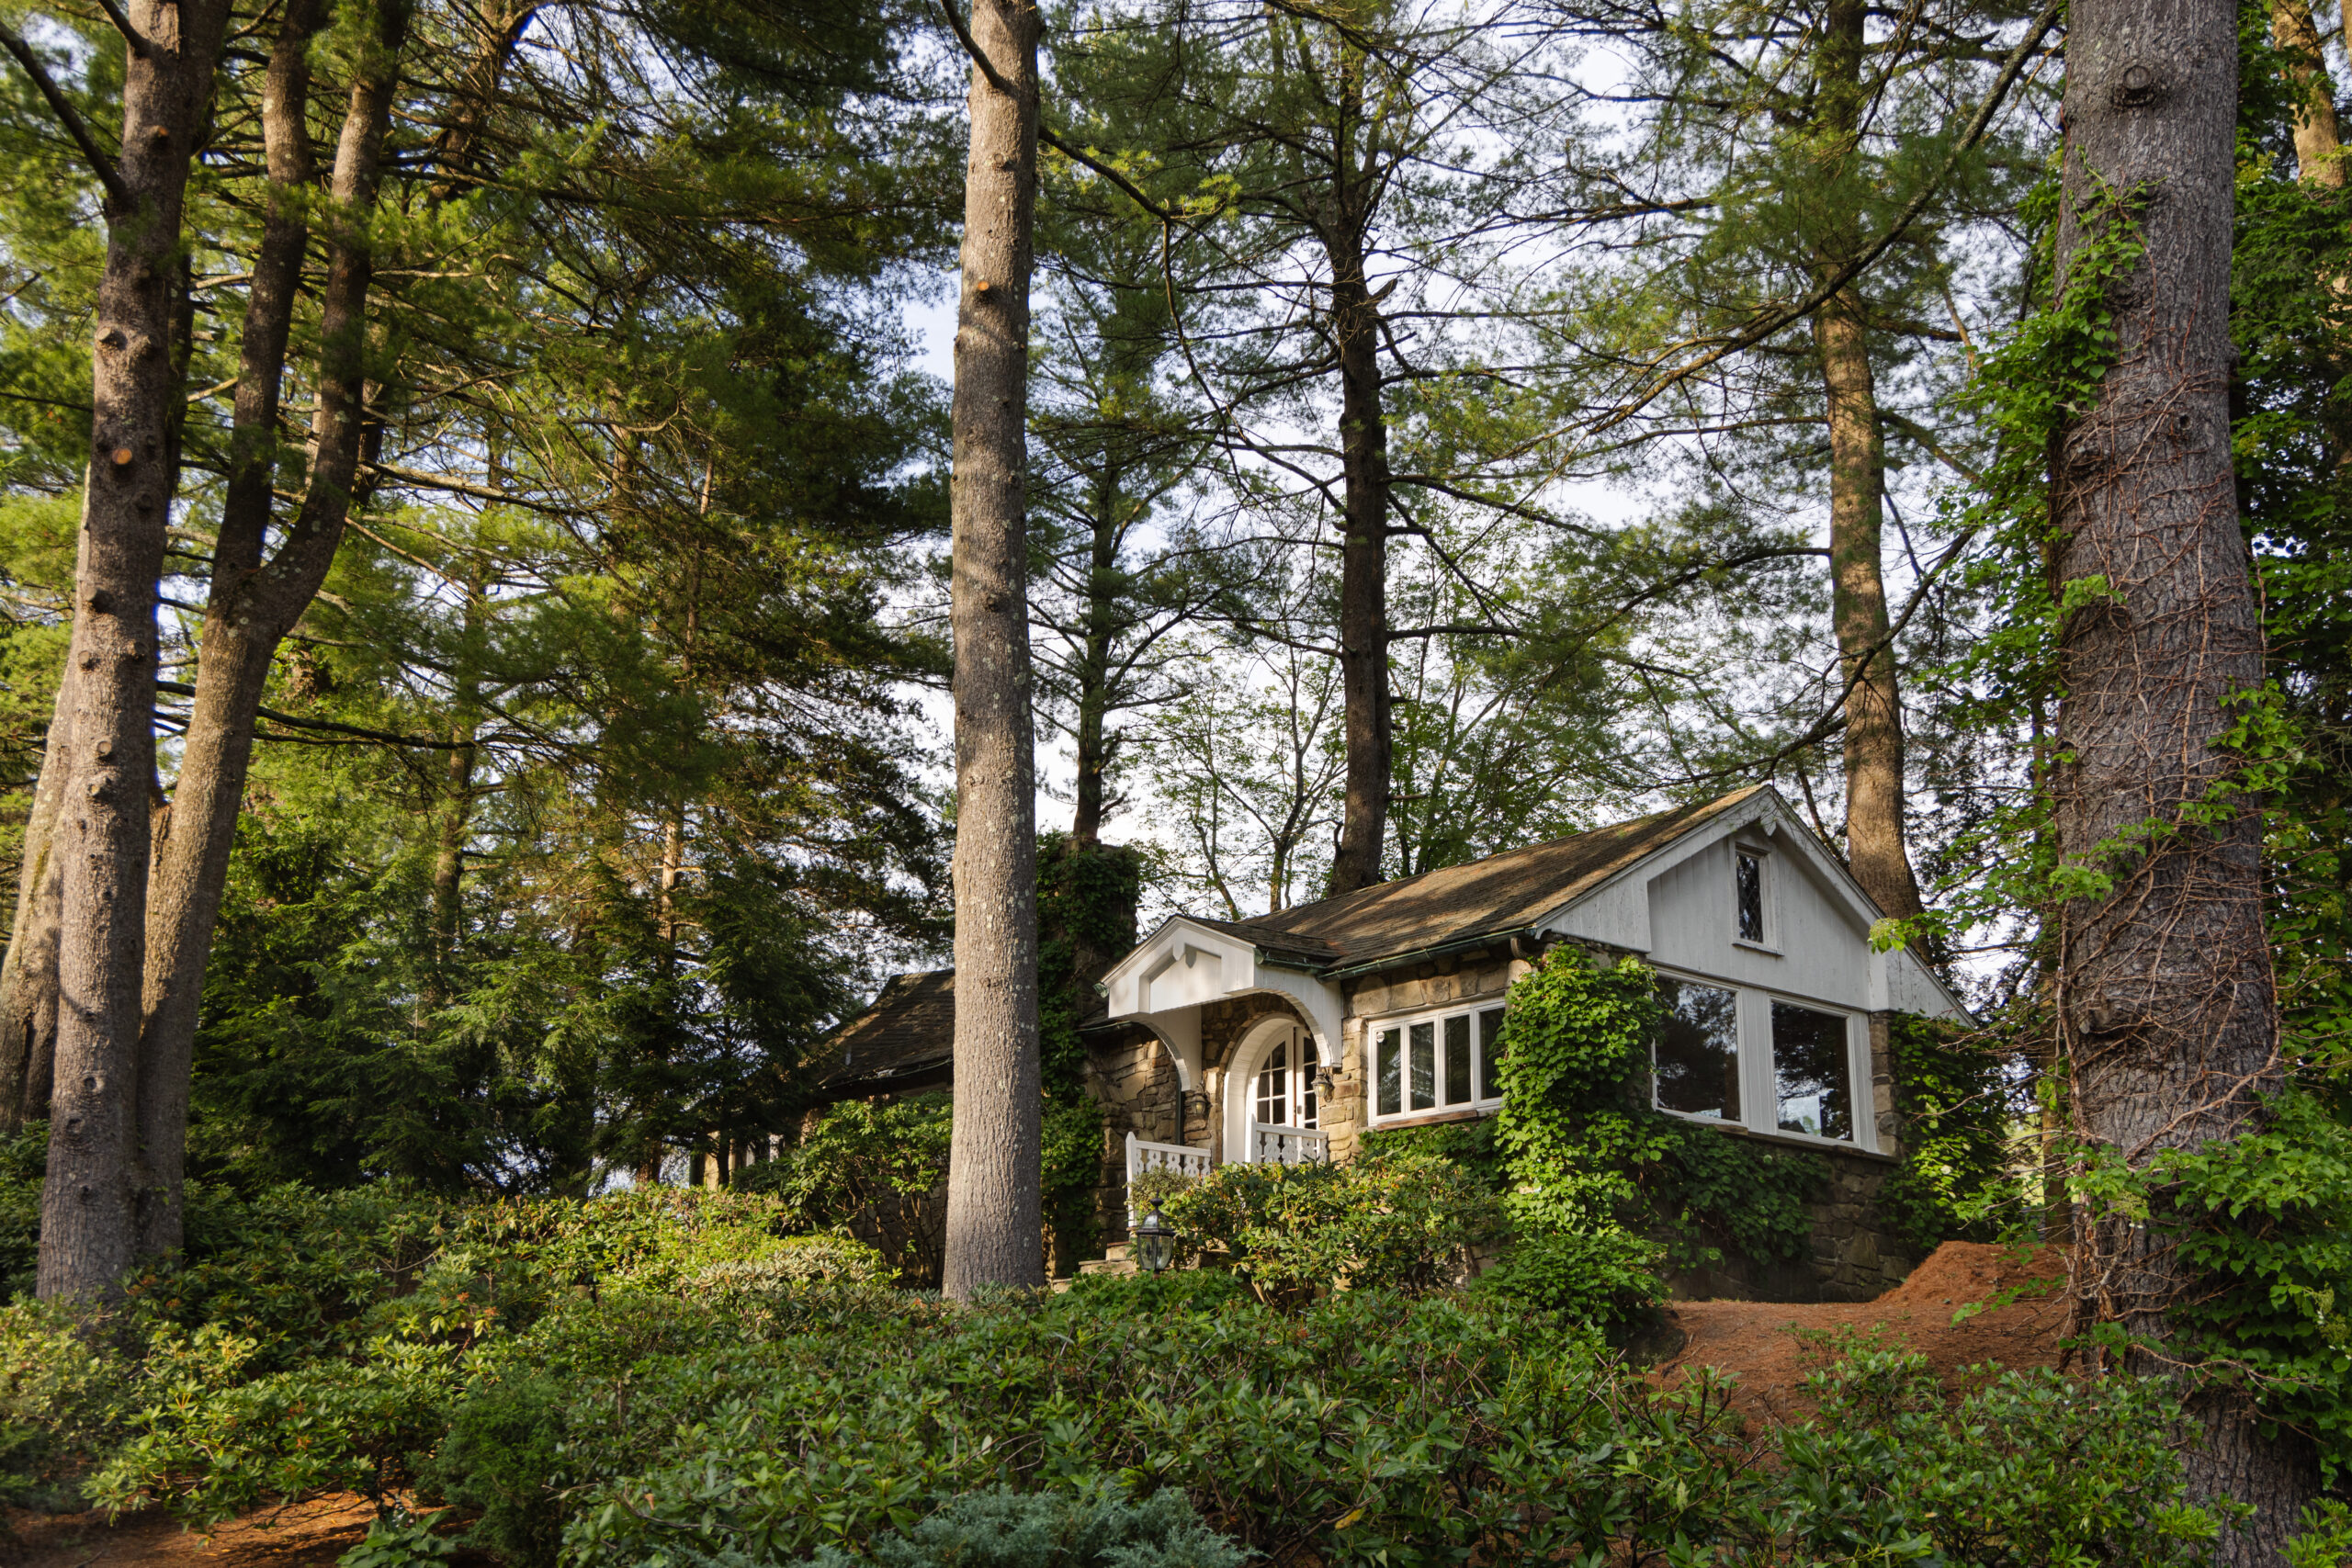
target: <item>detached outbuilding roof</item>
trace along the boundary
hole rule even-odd
[[[1521,931],[1707,820],[1748,801],[1767,787],[1758,784],[1702,804],[1676,808],[1307,904],[1242,922],[1185,918],[1253,943],[1269,956],[1295,957],[1313,968],[1351,969],[1427,950]]]
[[[814,1088],[821,1097],[839,1097],[851,1092],[876,1093],[907,1086],[951,1066],[954,1032],[954,970],[898,975],[887,983],[869,1010],[842,1024],[820,1046]]]

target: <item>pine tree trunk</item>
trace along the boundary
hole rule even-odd
[[[56,1072],[37,1284],[41,1298],[94,1301],[112,1295],[134,1255],[136,1197],[142,1180],[137,1145],[137,1063],[149,855],[157,593],[175,477],[173,461],[182,390],[171,350],[182,271],[177,259],[187,185],[198,138],[205,123],[228,9],[225,0],[130,0],[128,19],[145,42],[126,60],[119,175],[129,209],[107,211],[107,247],[96,300],[92,445],[76,568],[76,614],[69,649],[72,748],[51,852],[61,860]]]
[[[2343,189],[2347,176],[2340,157],[2339,124],[2329,75],[2324,65],[2323,45],[2308,0],[2271,0],[2270,13],[2274,43],[2306,56],[2305,62],[2290,67],[2290,73],[2305,95],[2298,110],[2293,134],[2299,178],[2327,189]]]
[[[989,1286],[1041,1286],[1041,1119],[1031,665],[1027,639],[1025,495],[1026,355],[1036,172],[1039,14],[1033,0],[981,0],[971,16],[976,61],[968,99],[971,122],[954,400],[952,623],[954,635],[957,818],[953,868],[956,916],[954,1103],[943,1290],[958,1301]]]
[[[1346,510],[1339,614],[1346,758],[1343,821],[1328,886],[1334,896],[1380,882],[1393,758],[1385,570],[1390,479],[1378,350],[1379,314],[1368,289],[1361,238],[1351,228],[1326,239],[1333,276],[1331,329],[1336,342],[1341,381],[1341,444]]]
[[[2219,820],[2192,808],[2232,774],[2226,699],[2264,679],[2262,637],[2235,502],[2227,399],[2233,359],[2229,322],[2237,62],[2234,8],[2220,0],[2077,0],[2068,33],[2060,279],[2122,192],[2137,213],[2147,253],[2128,276],[2061,286],[2105,288],[2115,308],[2113,359],[2094,408],[2061,431],[2052,478],[2058,582],[2104,580],[2061,628],[2059,757],[2052,785],[2061,858],[2110,875],[2113,888],[2061,905],[2056,1005],[2078,1135],[2143,1165],[2158,1150],[2240,1136],[2256,1124],[2260,1097],[2280,1082],[2272,976],[2263,919],[2260,820],[2251,802],[2222,795]],[[2206,1440],[2188,1456],[2193,1492],[2256,1503],[2262,1513],[2222,1554],[2230,1563],[2274,1563],[2318,1477],[2307,1445],[2261,1438],[2241,1395],[2211,1388],[2191,1401]],[[2076,1220],[2077,1312],[2161,1344],[2170,1308],[2199,1287],[2157,1227],[2085,1204]]]
[[[1109,763],[1107,728],[1111,657],[1113,652],[1116,558],[1123,490],[1115,467],[1097,481],[1092,513],[1092,536],[1085,605],[1085,629],[1078,672],[1077,716],[1074,728],[1075,800],[1070,840],[1080,848],[1097,846],[1105,803],[1105,778]]]
[[[73,703],[70,661],[61,680],[24,840],[18,899],[6,959],[0,962],[0,1133],[14,1133],[26,1122],[47,1118],[51,1096],[58,1014],[57,964],[62,879],[54,832],[71,764],[70,719]]]
[[[1822,365],[1831,459],[1832,619],[1847,694],[1844,748],[1848,860],[1856,878],[1885,914],[1905,919],[1923,912],[1906,848],[1905,739],[1883,568],[1883,437],[1860,291],[1850,286],[1831,298],[1815,315],[1815,336]],[[1823,126],[1832,179],[1851,178],[1863,106],[1861,74],[1867,8],[1860,0],[1835,0],[1827,11],[1819,54]],[[1845,212],[1827,239],[1826,265],[1843,266],[1860,243],[1854,213]]]
[[[158,846],[147,909],[143,1027],[139,1057],[139,1129],[146,1168],[139,1209],[139,1250],[143,1256],[176,1251],[182,1238],[182,1197],[193,1043],[202,985],[241,810],[257,715],[277,649],[322,583],[342,537],[357,480],[365,427],[367,302],[374,271],[369,225],[409,12],[406,0],[379,0],[370,46],[356,68],[336,157],[310,471],[302,502],[276,553],[264,560],[271,498],[266,485],[245,492],[246,510],[223,513],[200,645],[198,677],[167,832]],[[240,370],[267,383],[280,376],[288,322],[269,316],[290,309],[294,278],[281,275],[272,280],[282,291],[265,299],[258,265],[247,322],[255,338]],[[272,388],[254,390],[256,412],[266,403],[274,426],[277,397]],[[288,152],[288,171],[308,159],[305,149]]]

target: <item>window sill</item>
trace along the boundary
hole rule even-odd
[[[1367,1132],[1378,1132],[1475,1120],[1496,1113],[1500,1108],[1498,1102],[1491,1105],[1457,1108],[1441,1111],[1404,1113],[1368,1121],[1364,1126]]]
[[[1776,958],[1785,957],[1784,952],[1776,946],[1746,939],[1735,937],[1733,941],[1733,946]]]
[[[1718,1121],[1712,1123],[1735,1135],[1787,1147],[1838,1154],[1891,1165],[1900,1164],[1900,1156],[1863,1147],[1852,1140],[1836,1140],[1801,1134],[1794,1134],[1775,1130],[1760,1130],[1744,1124]]]

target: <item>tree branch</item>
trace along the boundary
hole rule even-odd
[[[143,58],[148,51],[148,42],[133,27],[127,17],[113,0],[96,0],[97,4],[111,23],[125,40],[130,51],[135,56]]]
[[[1675,385],[1807,318],[1849,286],[1906,234],[1967,154],[1981,141],[2007,95],[2063,11],[2065,0],[2048,0],[2007,58],[1972,119],[1933,177],[1924,184],[1877,241],[1854,256],[1800,302],[1769,315],[1714,348],[1684,363],[1601,418],[1592,428],[1597,433],[1631,419]]]
[[[456,742],[404,736],[326,720],[304,718],[261,705],[254,710],[258,716],[294,728],[343,735],[369,742],[414,749],[447,750],[472,750],[478,742]],[[186,682],[160,680],[155,682],[157,691],[193,698],[197,688]]]
[[[107,194],[107,207],[110,216],[129,216],[137,206],[110,159],[99,146],[85,123],[46,71],[36,53],[16,32],[0,23],[0,44],[17,58],[79,150]]]

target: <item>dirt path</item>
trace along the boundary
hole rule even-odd
[[[104,1514],[45,1515],[12,1510],[8,1513],[9,1538],[0,1539],[0,1562],[10,1568],[305,1568],[331,1563],[364,1536],[373,1515],[373,1505],[364,1496],[347,1494],[281,1510],[274,1510],[224,1525],[208,1540],[187,1530],[166,1514],[141,1514],[107,1523]]]
[[[1971,1381],[1966,1370],[1989,1362],[2018,1370],[2057,1365],[2066,1313],[2064,1301],[2049,1292],[2032,1295],[1953,1325],[1951,1318],[1960,1307],[1994,1299],[2001,1291],[2063,1275],[2062,1255],[2050,1248],[2028,1258],[2018,1249],[1983,1244],[1945,1243],[1900,1286],[1871,1303],[1792,1305],[1735,1302],[1679,1302],[1669,1308],[1669,1322],[1689,1339],[1654,1368],[1651,1375],[1670,1382],[1700,1368],[1713,1368],[1738,1379],[1733,1404],[1747,1415],[1781,1421],[1807,1414],[1800,1381],[1825,1359],[1807,1334],[1872,1330],[1926,1356],[1947,1388],[1957,1393]]]

